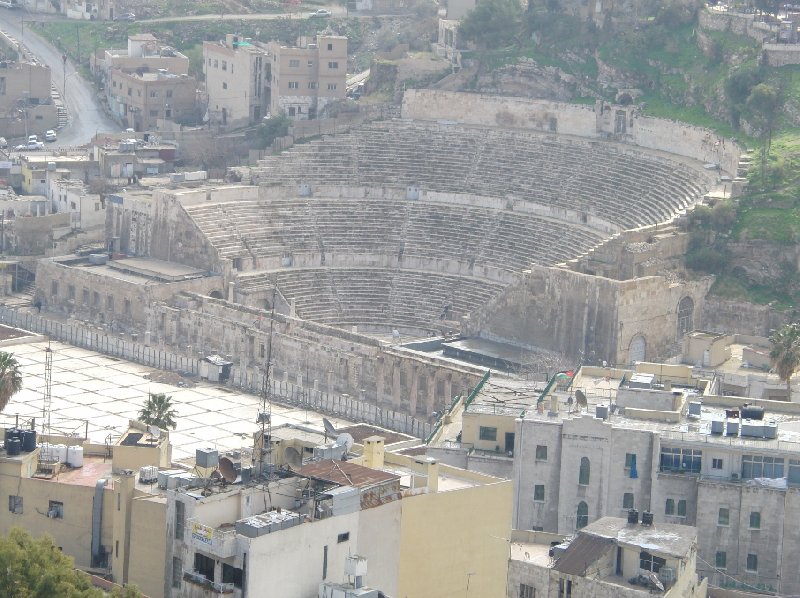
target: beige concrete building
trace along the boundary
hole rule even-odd
[[[235,128],[257,123],[270,111],[271,72],[272,64],[270,53],[263,44],[228,33],[223,41],[203,43],[203,64],[208,100],[207,119],[213,125]]]
[[[123,125],[140,131],[156,129],[158,120],[169,120],[184,124],[194,123],[198,121],[198,101],[197,82],[194,78],[184,74],[179,75],[167,72],[134,72],[130,73],[115,68],[110,70],[110,82],[106,85],[111,111]]]
[[[54,128],[58,121],[56,107],[51,97],[51,70],[49,66],[25,61],[27,62],[0,62],[0,135],[8,138],[32,134],[43,134],[46,130]]]
[[[0,455],[0,493],[8,503],[8,511],[0,520],[0,534],[7,534],[13,526],[21,527],[36,537],[47,533],[59,548],[74,559],[78,568],[111,578],[118,583],[136,583],[148,596],[163,596],[165,515],[166,504],[157,487],[139,482],[135,474],[141,467],[168,468],[171,459],[168,433],[164,430],[159,438],[154,438],[140,422],[131,421],[130,428],[113,445],[94,444],[75,437],[48,436],[51,444],[11,447],[6,437]]]
[[[605,517],[585,527],[574,537],[559,542],[556,535],[537,532],[513,532],[511,539],[511,556],[509,564],[507,598],[644,598],[656,596],[667,598],[705,598],[708,593],[708,581],[699,579],[696,571],[697,549],[697,530],[690,526],[639,521],[638,513],[632,513],[628,519]]]
[[[90,56],[90,67],[94,76],[104,83],[108,81],[111,69],[118,69],[126,73],[139,72],[157,72],[164,70],[175,75],[188,75],[189,60],[186,56],[173,48],[159,41],[156,37],[149,33],[140,33],[128,37],[128,43],[126,48],[114,49],[100,49]]]
[[[323,114],[328,103],[346,98],[347,42],[347,37],[327,35],[319,35],[312,41],[302,37],[296,46],[284,46],[275,41],[266,45],[272,57],[271,88],[271,114],[285,112],[289,118],[300,120],[317,118]]]

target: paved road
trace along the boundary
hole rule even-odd
[[[40,61],[50,66],[52,74],[52,82],[66,100],[66,104],[71,122],[59,132],[57,146],[75,146],[88,143],[97,131],[120,131],[120,127],[106,115],[92,85],[77,73],[71,61],[66,62],[66,97],[63,90],[64,76],[61,54],[58,50],[27,27],[23,36],[21,20],[38,20],[36,16],[22,11],[0,8],[0,28],[23,43]]]
[[[151,23],[212,20],[216,21],[221,20],[230,21],[253,20],[305,19],[309,18],[310,12],[312,12],[307,10],[303,11],[298,11],[290,13],[269,13],[247,14],[217,14],[210,14],[187,16],[179,16],[158,18],[142,20],[137,20],[138,23]],[[340,6],[326,6],[321,8],[326,8],[332,12],[332,16],[337,17],[342,17],[347,16],[347,8]]]

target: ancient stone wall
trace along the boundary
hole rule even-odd
[[[635,107],[613,106],[603,104],[588,106],[522,98],[502,97],[424,89],[426,90],[407,90],[403,98],[402,117],[419,120],[452,120],[477,125],[517,128],[602,139],[610,138],[651,149],[687,157],[706,163],[719,163],[726,172],[735,174],[741,150],[735,143],[718,136],[709,130],[669,120],[642,116]]]
[[[742,334],[757,336],[768,336],[777,328],[796,319],[796,313],[789,311],[779,311],[767,305],[758,305],[743,301],[726,299],[713,295],[706,297],[702,323],[702,328],[713,332],[728,333],[732,331]]]

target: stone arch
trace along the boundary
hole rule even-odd
[[[582,529],[588,525],[588,504],[584,501],[579,501],[576,511],[576,529]]]
[[[646,340],[644,336],[640,334],[636,334],[630,341],[628,353],[628,362],[632,364],[639,362],[645,361],[646,355]]]
[[[222,299],[224,298],[222,292],[218,290],[214,290],[209,293],[209,297],[217,299]]]
[[[680,339],[688,332],[694,329],[693,321],[694,303],[693,299],[688,296],[684,296],[680,301],[678,305],[677,328],[677,338]]]

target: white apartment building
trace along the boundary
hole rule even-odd
[[[583,368],[571,387],[545,391],[537,402],[516,407],[513,460],[514,528],[571,534],[604,516],[624,517],[630,509],[651,512],[656,524],[673,523],[697,526],[699,540],[698,571],[716,586],[764,589],[785,594],[800,593],[800,570],[795,563],[800,541],[794,529],[800,506],[800,410],[795,403],[717,396],[715,383],[693,379],[691,367],[639,363],[638,373],[600,368]],[[487,419],[477,430],[478,437],[492,437],[496,424]]]

